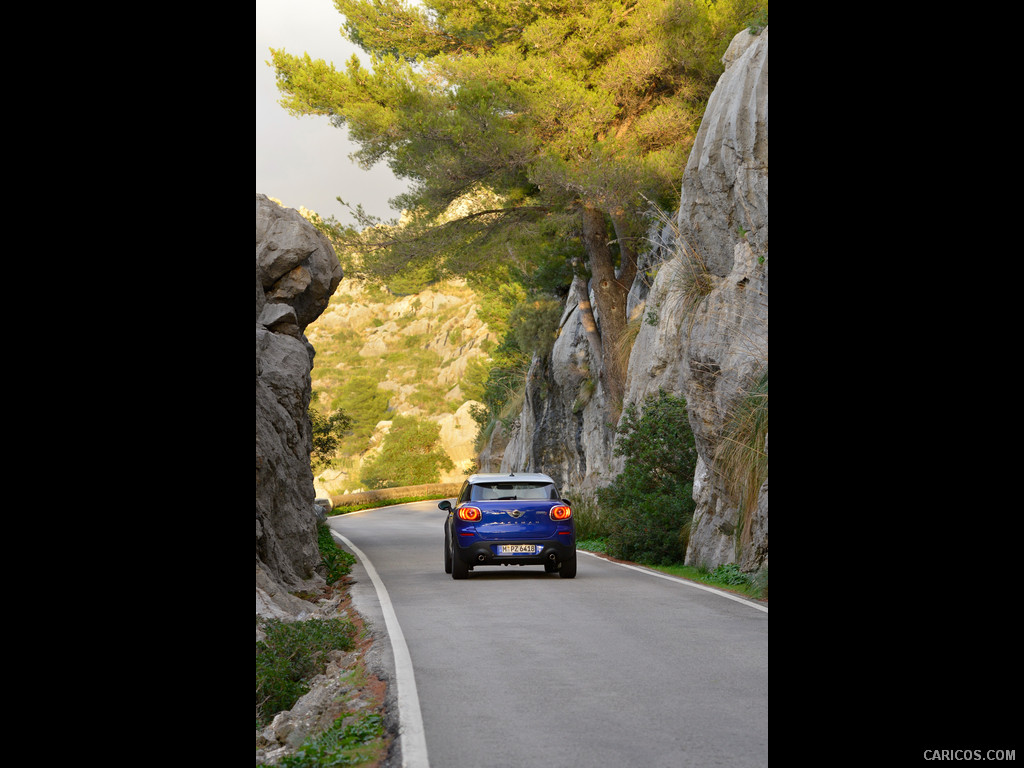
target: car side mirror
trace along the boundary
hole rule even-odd
[[[448,500],[442,500],[438,505],[439,509],[446,511],[450,511],[452,508],[451,502]]]

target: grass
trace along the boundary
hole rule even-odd
[[[287,622],[276,619],[259,620],[266,638],[256,643],[256,720],[258,729],[267,726],[277,713],[291,709],[299,699],[309,691],[309,681],[326,668],[330,652],[335,650],[348,651],[355,647],[356,627],[345,619],[315,619]]]
[[[706,568],[680,565],[660,566],[649,566],[654,569],[682,578],[735,592],[755,600],[768,600],[768,569],[765,568],[754,574],[748,574],[741,572],[736,564],[723,564],[712,570]]]
[[[712,570],[705,567],[686,566],[681,564],[655,565],[644,563],[635,564],[681,578],[734,592],[755,600],[768,600],[768,572],[766,568],[754,574],[741,572],[736,564],[723,564]],[[602,554],[606,553],[605,538],[577,539],[577,549]]]
[[[722,441],[716,449],[713,466],[724,479],[726,487],[734,498],[740,499],[743,522],[756,506],[760,488],[768,478],[768,374],[766,370],[734,407],[730,409],[728,420],[723,430]]]
[[[274,619],[257,619],[265,639],[256,643],[256,696],[257,728],[266,726],[278,712],[291,709],[297,700],[309,690],[309,680],[325,668],[329,654],[334,650],[349,651],[355,647],[356,627],[352,622],[342,619],[311,619],[304,621],[287,622]],[[327,525],[320,523],[317,530],[318,545],[327,574],[328,585],[335,583],[349,573],[356,558],[336,544]]]

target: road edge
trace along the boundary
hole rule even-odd
[[[764,612],[769,613],[768,606],[753,601],[735,594],[696,582],[647,568],[618,561],[587,550],[577,549],[578,554],[584,554],[615,565],[656,577],[686,585],[704,591],[735,601]]]
[[[332,536],[342,542],[359,560],[374,586],[391,646],[395,671],[396,697],[399,713],[399,736],[401,747],[401,763],[404,768],[429,768],[429,763],[422,717],[411,656],[400,624],[386,588],[369,558],[348,538],[332,529]]]

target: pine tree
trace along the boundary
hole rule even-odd
[[[346,130],[359,147],[355,157],[366,167],[385,161],[397,176],[411,181],[410,191],[391,202],[406,214],[403,222],[364,228],[352,241],[366,268],[380,276],[395,275],[412,263],[429,264],[440,274],[479,271],[515,249],[520,258],[553,237],[575,237],[580,249],[572,255],[580,297],[593,292],[596,314],[584,298],[579,308],[614,418],[621,406],[626,371],[615,347],[626,328],[626,295],[635,274],[644,211],[652,201],[670,210],[677,204],[682,170],[709,95],[720,72],[720,54],[745,20],[766,8],[766,0],[430,0],[414,5],[398,0],[334,0],[345,20],[343,33],[373,57],[369,70],[353,55],[342,72],[320,60],[272,50],[283,105],[296,115],[324,115]]]

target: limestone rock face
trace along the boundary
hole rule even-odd
[[[319,560],[315,529],[314,492],[310,467],[311,429],[307,411],[311,394],[310,373],[314,351],[303,334],[306,325],[318,316],[343,275],[331,244],[293,209],[285,209],[260,194],[256,195],[256,558],[258,575],[261,570],[278,583],[294,587],[316,578],[314,570]]]
[[[739,561],[746,570],[756,570],[767,564],[767,483],[762,490],[758,504],[741,525],[740,502],[714,470],[714,458],[739,403],[768,369],[768,340],[767,261],[762,262],[745,241],[735,245],[732,271],[724,278],[710,276],[711,290],[699,303],[691,303],[681,290],[682,275],[691,265],[677,255],[661,265],[645,304],[650,322],[644,323],[632,348],[626,396],[627,401],[639,403],[660,389],[685,397],[700,459],[694,481],[695,510],[686,564],[715,566]],[[622,470],[621,458],[612,462],[615,473]],[[736,535],[741,528],[744,538],[740,547]]]
[[[471,401],[465,401],[454,414],[443,414],[434,418],[440,425],[439,437],[441,446],[454,464],[454,470],[442,471],[440,482],[461,482],[475,465],[476,459],[475,441],[479,427],[472,414],[473,406],[482,407],[482,404]]]
[[[683,389],[703,466],[698,468],[694,486],[696,506],[686,561],[692,565],[738,562],[743,570],[754,571],[768,566],[768,482],[764,482],[753,503],[739,499],[726,480],[719,451],[747,396],[768,371],[768,29],[755,37],[743,31],[736,40],[746,48],[725,71],[711,98],[686,171],[679,220],[681,234],[700,254],[713,278],[711,292],[694,311],[682,362]]]
[[[725,59],[730,63],[712,95],[685,172],[678,221],[665,227],[658,237],[665,258],[643,303],[648,322],[643,324],[631,352],[626,400],[638,403],[659,389],[685,396],[700,458],[694,482],[695,511],[686,563],[695,566],[739,562],[743,570],[757,570],[768,563],[767,482],[763,484],[752,507],[743,514],[741,502],[725,481],[714,459],[743,399],[768,371],[768,30],[756,38],[742,31]],[[697,271],[705,287],[698,295],[687,291]]]
[[[684,173],[678,224],[684,239],[699,250],[709,270],[716,275],[725,276],[731,269],[734,245],[743,236],[755,252],[762,254],[768,252],[768,29],[764,29],[757,38],[744,31],[737,35],[724,59],[728,65],[710,98]]]

